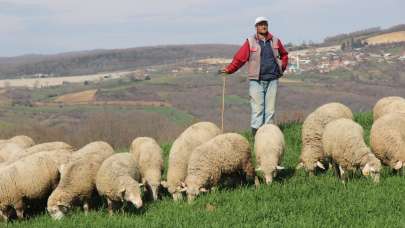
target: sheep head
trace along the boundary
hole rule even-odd
[[[121,189],[120,193],[122,198],[123,199],[128,202],[131,202],[135,207],[139,209],[140,208],[143,206],[143,202],[142,201],[140,187],[138,184],[133,184],[129,186],[124,187],[126,188]]]

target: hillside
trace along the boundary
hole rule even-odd
[[[398,32],[405,31],[405,24],[400,24],[384,29],[383,29],[379,27],[375,27],[357,31],[346,33],[336,35],[327,37],[324,40],[324,44],[329,45],[335,44],[339,44],[339,45],[346,41],[351,39],[354,40],[365,40],[372,37],[376,36],[381,35]]]
[[[99,73],[106,73],[127,70],[133,70],[153,66],[194,62],[201,59],[231,58],[239,46],[237,45],[215,44],[201,44],[197,45],[171,45],[122,49],[100,50],[96,50],[72,52],[50,55],[28,55],[13,57],[0,57],[0,79],[11,78],[55,77],[79,75],[87,75]],[[375,45],[405,41],[405,25],[399,25],[384,29],[378,27],[327,37],[323,43],[317,43],[298,45],[286,44],[288,51],[301,50],[308,50],[315,47],[319,48],[337,45],[346,48],[351,48],[362,47],[367,43]]]
[[[23,76],[32,76],[36,74],[43,74],[49,76],[61,76],[91,74],[102,72],[107,72],[130,69],[141,67],[156,65],[168,64],[212,57],[227,57],[232,56],[237,47],[236,45],[213,44],[199,45],[176,45],[166,46],[144,47],[124,49],[106,50],[100,50],[77,52],[65,53],[54,55],[30,55],[18,57],[0,58],[0,78],[13,78]]]

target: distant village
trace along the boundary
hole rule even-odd
[[[300,74],[306,72],[328,73],[340,68],[350,69],[364,62],[387,63],[391,63],[400,62],[405,63],[405,42],[391,44],[389,45],[390,49],[383,46],[367,46],[356,48],[342,50],[342,45],[336,45],[324,47],[319,47],[309,48],[297,51],[293,51],[289,52],[289,65],[285,73],[288,74]],[[177,75],[189,73],[214,73],[231,62],[232,58],[205,58],[207,59],[193,60],[183,60],[174,64],[163,66],[148,67],[144,69],[138,70],[133,73],[133,77],[139,80],[150,79],[149,75],[158,71],[164,71],[175,76]],[[393,53],[386,51],[395,48],[400,50],[399,52]]]

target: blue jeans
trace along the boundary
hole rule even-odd
[[[249,90],[251,109],[252,110],[251,117],[251,127],[257,129],[265,124],[273,123],[274,118],[278,84],[278,80],[267,81],[249,80]]]

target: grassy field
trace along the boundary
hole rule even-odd
[[[301,124],[292,123],[281,126],[286,138],[287,146],[284,159],[282,163],[286,168],[271,186],[262,185],[257,189],[253,186],[244,186],[234,189],[223,187],[216,191],[209,194],[202,195],[191,205],[185,202],[174,203],[166,194],[162,200],[155,203],[147,202],[142,210],[121,214],[109,217],[105,209],[95,211],[86,216],[81,211],[77,211],[63,221],[52,221],[48,215],[44,214],[26,221],[9,224],[9,227],[152,227],[198,227],[202,226],[223,227],[250,227],[254,226],[265,227],[271,226],[306,227],[405,227],[405,198],[402,194],[405,187],[404,177],[394,175],[386,167],[382,173],[380,184],[375,185],[370,180],[360,176],[352,177],[346,186],[337,180],[330,171],[311,177],[301,171],[295,172],[294,168],[297,164],[301,145],[300,138]],[[364,126],[367,139],[372,122],[371,114],[356,114],[356,121]],[[169,144],[162,145],[165,152],[166,160],[170,148]],[[244,134],[250,138],[249,133]]]

